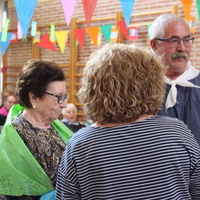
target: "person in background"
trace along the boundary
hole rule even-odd
[[[200,145],[200,75],[199,70],[195,69],[191,64],[189,60],[191,51],[192,44],[194,40],[194,38],[190,32],[190,28],[187,22],[180,16],[168,13],[166,13],[159,16],[152,24],[150,31],[150,36],[151,38],[150,43],[151,47],[156,54],[161,56],[166,67],[166,73],[164,78],[166,85],[166,92],[163,103],[161,111],[158,113],[161,115],[175,117],[185,122]]]
[[[17,103],[17,99],[16,96],[12,95],[8,95],[10,96],[5,97],[3,101],[3,105],[0,109],[0,114],[6,116],[7,116],[9,111],[11,107]]]
[[[0,109],[3,105],[3,101],[6,100],[9,95],[11,95],[11,92],[8,90],[4,90],[3,89],[1,98],[2,102],[2,106],[1,104]]]
[[[7,117],[7,119],[0,136],[0,174],[1,180],[0,189],[0,193],[8,199],[18,199],[22,200],[29,199],[40,199],[40,195],[46,195],[54,196],[54,188],[56,183],[57,173],[57,169],[63,152],[67,142],[73,133],[57,118],[61,113],[62,108],[66,107],[68,95],[66,93],[66,79],[63,71],[56,63],[49,61],[45,61],[34,59],[28,61],[23,67],[18,78],[16,90],[20,103],[12,107]]]
[[[67,107],[62,109],[62,115],[63,119],[61,121],[69,128],[75,133],[76,132],[80,129],[86,126],[80,122],[77,121],[77,109],[75,105],[71,103],[70,103],[66,105],[68,106]]]
[[[95,122],[93,125],[81,129],[71,137],[62,158],[59,168],[56,187],[56,199],[84,200],[93,199],[103,200],[108,199],[120,200],[125,199],[137,200],[150,199],[200,199],[200,147],[191,132],[183,122],[175,118],[171,118],[157,115],[161,105],[165,89],[165,85],[163,80],[164,72],[164,67],[159,57],[156,58],[152,51],[144,48],[126,44],[112,43],[105,45],[91,55],[84,69],[83,77],[81,87],[77,95],[84,104],[84,108],[85,114]]]

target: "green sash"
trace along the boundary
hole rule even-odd
[[[44,194],[53,190],[54,189],[49,178],[37,161],[29,150],[24,143],[15,129],[11,124],[11,120],[17,116],[24,109],[18,104],[12,107],[8,114],[6,122],[0,135],[0,194],[17,196],[28,195],[35,196]],[[66,144],[73,133],[70,129],[69,129],[59,120],[55,120],[52,124],[59,134]]]

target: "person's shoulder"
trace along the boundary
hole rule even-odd
[[[3,105],[0,109],[0,114],[7,116],[8,114],[8,113],[5,107]]]
[[[3,110],[5,110],[5,107],[3,105],[0,107],[0,111]]]
[[[191,82],[196,85],[200,86],[200,71],[199,74],[195,77],[194,78],[189,80],[189,82]]]
[[[88,139],[90,134],[93,134],[93,130],[94,131],[91,126],[88,126],[84,127],[75,132],[72,136],[70,140],[72,140],[74,142],[83,141],[81,140],[86,140]]]
[[[25,119],[22,114],[19,114],[19,115],[12,119],[12,125],[14,125],[21,126],[25,124]]]
[[[6,120],[7,116],[6,116],[2,114],[0,114],[0,126],[4,125],[4,124]]]
[[[86,125],[81,122],[77,122],[80,124],[77,124],[81,127],[86,127]]]
[[[156,121],[161,125],[166,125],[170,127],[177,126],[186,127],[187,129],[187,125],[181,120],[177,118],[173,117],[165,116],[158,115],[155,117],[155,121]]]
[[[192,143],[195,139],[194,140],[194,136],[191,131],[188,127],[182,120],[175,118],[164,116],[160,116],[158,115],[155,120],[157,125],[158,125],[160,130],[164,133],[170,134],[170,137],[177,138],[182,138],[182,140],[187,141],[191,141]]]

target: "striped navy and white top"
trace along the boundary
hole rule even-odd
[[[57,180],[56,195],[57,200],[146,200],[179,200],[200,199],[200,148],[193,136],[184,123],[178,120],[161,116],[155,116],[148,119],[133,124],[114,127],[87,127],[82,129],[73,135],[68,144],[65,151],[59,168],[59,172]]]

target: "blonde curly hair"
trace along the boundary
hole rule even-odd
[[[123,123],[137,120],[142,114],[150,114],[155,115],[159,110],[162,102],[165,89],[165,85],[163,79],[165,71],[161,60],[153,54],[150,50],[130,44],[108,43],[92,54],[89,59],[84,69],[84,75],[82,79],[82,85],[78,93],[78,97],[84,104],[84,110],[86,115],[92,120],[101,124],[110,123]]]

